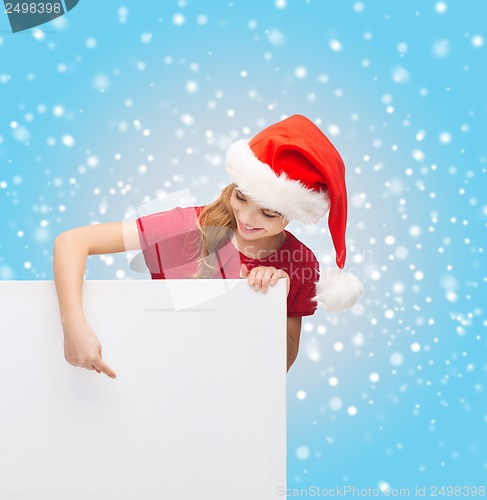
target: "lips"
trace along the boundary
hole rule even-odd
[[[258,228],[250,229],[250,228],[246,226],[237,219],[238,222],[240,226],[243,231],[249,233],[253,233],[262,230],[262,228]]]

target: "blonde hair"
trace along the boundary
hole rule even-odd
[[[199,230],[195,242],[197,245],[197,250],[192,258],[197,258],[198,265],[197,270],[190,278],[211,278],[217,269],[218,262],[216,255],[216,251],[229,235],[230,237],[236,229],[237,225],[230,203],[230,199],[235,187],[235,183],[231,183],[221,190],[221,192],[217,199],[204,208],[197,219],[197,224]]]

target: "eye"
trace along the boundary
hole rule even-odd
[[[235,195],[237,199],[241,202],[246,202],[246,200],[240,196],[239,197],[239,193],[236,189],[235,191]],[[262,213],[265,217],[269,219],[273,219],[277,217],[278,216],[268,215],[262,211]]]

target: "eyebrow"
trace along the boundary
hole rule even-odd
[[[262,208],[261,210],[273,213],[278,215],[280,216],[284,216],[280,212],[273,210],[265,208]],[[237,193],[245,199],[246,199],[245,195],[236,187],[235,189]]]

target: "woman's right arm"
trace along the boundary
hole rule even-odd
[[[141,249],[136,224],[134,220],[133,222],[120,222],[83,226],[61,233],[54,242],[54,277],[58,298],[65,343],[64,347],[66,360],[72,365],[102,372],[115,379],[116,374],[102,359],[102,347],[98,339],[86,320],[82,305],[82,288],[86,263],[88,255],[116,253],[124,251]]]

